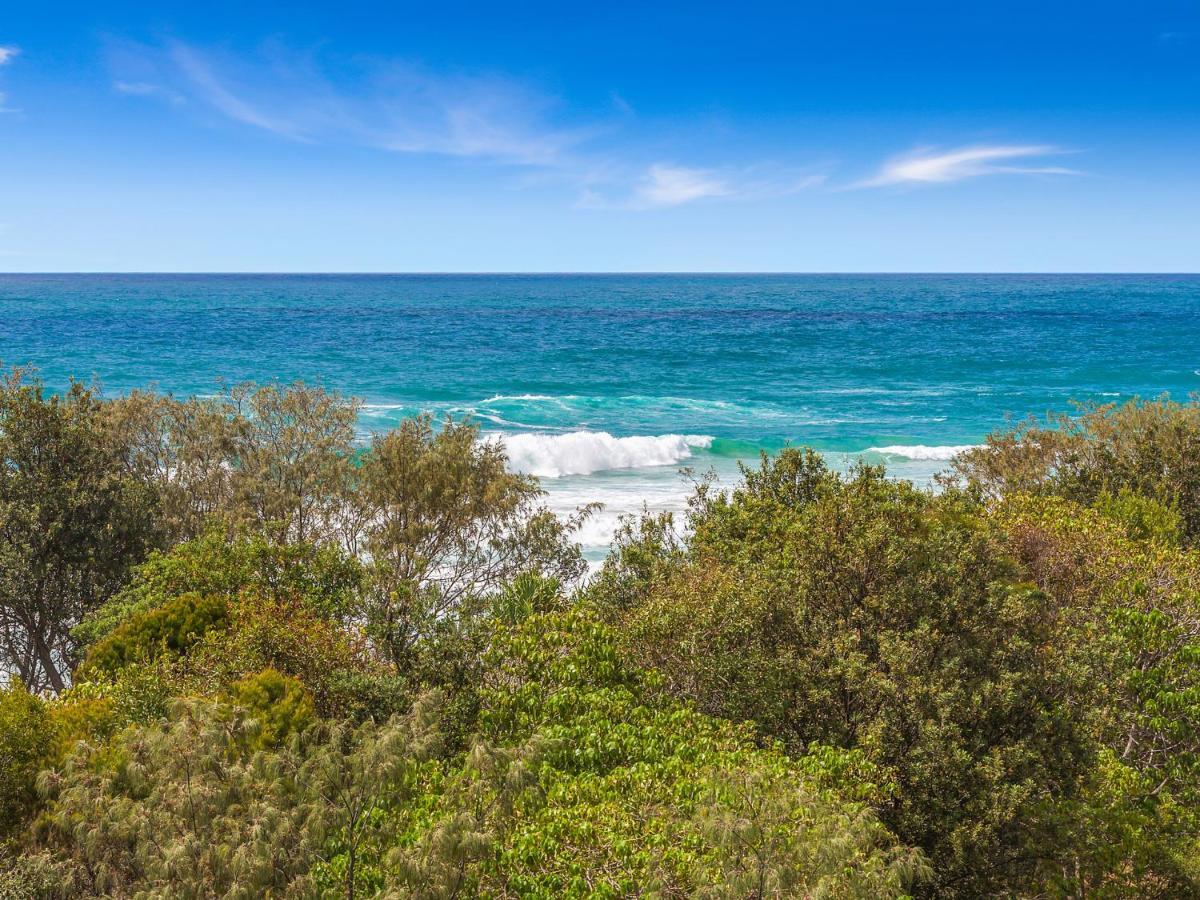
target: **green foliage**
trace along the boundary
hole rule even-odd
[[[831,782],[839,780],[817,755],[799,765],[778,752],[757,750],[747,729],[707,717],[664,699],[653,690],[655,678],[624,666],[613,631],[579,612],[534,614],[518,624],[498,627],[485,668],[481,738],[446,793],[457,800],[454,814],[431,833],[454,858],[471,864],[461,883],[484,895],[503,893],[533,897],[638,895],[652,890],[669,897],[700,893],[734,897],[745,879],[763,877],[766,897],[808,892],[850,896],[892,896],[925,870],[917,856],[894,845],[894,839],[863,807],[849,802],[811,773],[821,769]],[[430,842],[414,847],[417,859],[429,859]],[[462,806],[484,811],[463,820]],[[430,868],[417,866],[413,871],[430,878]]]
[[[64,696],[64,703],[88,703],[99,704],[98,709],[107,709],[109,717],[105,720],[110,730],[117,730],[129,724],[149,724],[165,718],[179,686],[172,670],[172,661],[163,655],[150,662],[128,664],[112,674],[96,673],[87,680],[77,681]]]
[[[149,662],[161,655],[183,653],[211,630],[223,631],[228,625],[230,618],[229,602],[224,597],[186,594],[134,616],[114,630],[90,649],[75,677],[83,679],[96,675],[113,674],[128,664]]]
[[[585,897],[1200,897],[1200,404],[1142,403],[1096,408],[996,436],[957,462],[959,482],[928,494],[865,466],[839,478],[813,452],[790,449],[749,469],[729,494],[701,478],[684,522],[665,515],[625,521],[605,567],[573,596],[584,566],[571,528],[545,511],[536,481],[507,472],[503,451],[469,424],[415,419],[361,449],[354,444],[355,401],[306,385],[228,388],[215,398],[183,400],[142,393],[107,401],[79,385],[57,398],[17,371],[0,389],[0,897],[176,896]]]
[[[1193,545],[1200,537],[1200,402],[1176,403],[1164,398],[1153,401],[1134,400],[1121,405],[1082,406],[1077,417],[1053,416],[1044,428],[1030,420],[1009,431],[992,435],[984,446],[965,453],[954,465],[960,476],[992,498],[1019,493],[1052,493],[1089,506],[1104,494],[1119,496],[1124,488],[1179,512],[1185,541]]]
[[[21,369],[0,375],[0,665],[35,690],[62,690],[77,659],[71,630],[83,616],[109,598],[156,541],[153,493],[129,472],[122,448],[105,424],[102,404],[93,391],[76,383],[63,395],[45,396],[42,385]]]
[[[670,573],[684,556],[671,512],[657,515],[645,515],[637,519],[627,517],[622,520],[615,534],[612,549],[601,570],[583,590],[586,601],[608,618],[615,619],[644,601],[653,586]]]
[[[258,673],[235,682],[231,687],[229,694],[231,703],[247,711],[257,725],[257,733],[248,745],[253,749],[278,748],[290,735],[302,732],[315,722],[315,715],[311,696],[298,680],[284,675],[273,669],[265,669]]]
[[[359,498],[365,523],[363,546],[373,560],[371,600],[368,610],[370,632],[398,665],[408,665],[414,645],[433,630],[438,623],[480,597],[492,595],[520,574],[534,572],[571,584],[586,569],[579,548],[567,539],[570,529],[538,505],[542,493],[533,479],[507,472],[502,445],[480,440],[477,427],[448,420],[436,431],[429,416],[405,421],[398,429],[375,438],[361,465]]]
[[[342,715],[353,698],[346,695],[347,674],[384,675],[388,670],[369,656],[369,648],[361,634],[318,615],[299,600],[278,601],[247,594],[230,607],[230,622],[227,630],[207,632],[172,668],[171,676],[180,690],[216,697],[236,681],[269,668],[298,680],[311,695],[320,715]]]
[[[1100,514],[1121,525],[1130,539],[1137,541],[1153,541],[1172,546],[1179,546],[1183,539],[1183,522],[1177,510],[1148,497],[1136,493],[1125,484],[1115,495],[1105,490],[1094,501],[1093,506]]]
[[[168,553],[156,553],[136,569],[130,584],[76,628],[74,634],[85,646],[96,642],[133,617],[192,594],[234,601],[245,591],[279,600],[300,598],[315,611],[332,618],[345,618],[353,612],[362,583],[361,563],[333,547],[281,542],[243,530],[230,537],[222,527],[210,527],[198,538],[175,546]]]
[[[60,766],[79,741],[105,741],[122,725],[135,720],[131,715],[122,719],[121,711],[112,698],[95,695],[73,687],[47,706],[55,740],[48,753],[48,765]]]
[[[562,586],[557,579],[543,577],[534,573],[524,573],[519,575],[497,595],[492,604],[491,618],[507,624],[516,624],[536,613],[544,613],[564,609],[565,605],[562,596]]]
[[[1107,748],[1100,753],[1079,800],[1070,806],[1066,821],[1071,833],[1067,843],[1081,851],[1057,868],[1045,871],[1045,881],[1058,895],[1112,898],[1175,898],[1200,896],[1200,840],[1197,836],[1195,809],[1178,804],[1170,795],[1156,795],[1151,778],[1122,761]]]
[[[5,838],[25,823],[37,804],[35,785],[37,773],[48,762],[54,739],[54,729],[45,701],[30,693],[22,682],[17,681],[0,690],[0,850]]]
[[[266,671],[233,687],[238,703],[178,702],[167,722],[122,730],[107,745],[79,744],[62,769],[42,775],[41,788],[50,802],[38,831],[60,875],[83,885],[85,894],[419,896],[627,896],[635,894],[738,896],[761,883],[761,895],[896,896],[927,871],[919,856],[901,847],[861,801],[848,799],[842,781],[870,774],[863,758],[830,750],[795,761],[776,750],[757,749],[747,728],[715,720],[660,697],[650,676],[623,667],[611,630],[578,612],[534,614],[518,624],[496,626],[485,669],[483,730],[471,751],[438,760],[441,697],[426,696],[405,720],[381,725],[318,724],[298,731],[301,689],[277,673]],[[267,715],[283,704],[282,730]]]
[[[170,724],[121,732],[111,751],[81,746],[62,772],[44,777],[42,788],[53,800],[44,828],[45,841],[88,878],[91,894],[116,895],[145,891],[187,896],[210,895],[249,897],[305,891],[312,853],[322,837],[325,808],[317,790],[308,790],[297,751],[286,749],[275,755],[249,751],[258,738],[257,725],[240,711],[209,704],[180,704]]]
[[[62,900],[87,895],[86,885],[76,878],[76,871],[53,854],[45,851],[35,853],[20,852],[14,848],[11,853],[6,853],[4,844],[0,843],[0,899],[5,900]]]
[[[629,658],[662,673],[666,690],[716,716],[753,720],[764,738],[781,740],[794,755],[821,743],[862,750],[892,787],[879,808],[882,819],[904,840],[930,854],[936,893],[983,892],[1029,883],[1056,825],[1044,803],[1046,796],[1069,796],[1087,753],[1079,726],[1059,700],[1067,686],[1048,649],[1054,635],[1054,619],[1044,596],[1019,581],[1015,566],[971,502],[953,491],[934,496],[885,479],[880,471],[864,467],[842,482],[811,455],[785,450],[732,494],[699,498],[688,555],[650,586],[645,600],[618,619]]]
[[[1060,498],[1015,495],[995,509],[995,518],[1037,584],[1063,609],[1057,643],[1062,655],[1077,674],[1078,691],[1067,700],[1087,717],[1090,732],[1102,748],[1100,767],[1091,777],[1091,795],[1077,819],[1105,832],[1103,838],[1124,852],[1102,857],[1090,845],[1076,865],[1092,884],[1103,884],[1112,895],[1138,896],[1137,882],[1160,885],[1159,896],[1185,895],[1180,881],[1186,879],[1192,893],[1200,893],[1200,870],[1179,863],[1195,855],[1200,836],[1200,694],[1200,555],[1154,539],[1131,539],[1127,523]]]
[[[284,386],[242,384],[226,387],[216,396],[183,400],[139,391],[113,402],[106,413],[112,430],[121,436],[130,468],[156,494],[162,528],[175,543],[200,536],[214,518],[229,527],[269,532],[287,542],[324,544],[343,540],[345,530],[356,527],[345,503],[353,481],[354,427],[359,402],[300,382]]]

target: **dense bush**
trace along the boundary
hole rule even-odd
[[[1073,820],[1081,833],[1078,852],[1069,865],[1075,889],[1144,896],[1186,896],[1200,883],[1200,555],[1174,546],[1174,531],[1158,532],[1147,539],[1131,538],[1127,503],[1116,506],[1102,501],[1092,510],[1062,498],[1014,495],[997,506],[993,516],[1028,573],[1061,611],[1055,650],[1076,675],[1077,690],[1067,701],[1086,718],[1088,731],[1100,747],[1099,762]],[[1138,506],[1136,534],[1144,534],[1146,503]]]
[[[702,478],[684,523],[662,516],[627,522],[602,570],[579,589],[584,566],[570,529],[543,509],[536,482],[507,472],[503,451],[468,424],[415,419],[361,447],[354,442],[355,401],[305,385],[231,388],[213,399],[183,400],[142,393],[109,401],[82,386],[48,397],[29,373],[16,372],[0,384],[0,897],[348,896],[411,897],[1200,897],[1200,406],[1159,401],[1100,408],[997,435],[961,460],[938,492],[922,491],[866,466],[839,477],[813,453],[790,449],[750,470],[728,494]]]
[[[0,690],[0,850],[4,849],[4,839],[25,822],[38,801],[35,786],[37,774],[49,761],[49,749],[53,742],[53,727],[46,703],[32,693],[19,680]]]
[[[335,547],[298,543],[283,543],[252,532],[240,531],[230,535],[220,527],[210,527],[199,538],[176,545],[167,552],[156,552],[134,570],[130,583],[104,604],[90,613],[72,633],[84,647],[95,643],[132,618],[190,594],[233,601],[245,590],[278,600],[300,598],[320,614],[340,619],[353,616],[363,580],[362,564]]]
[[[993,435],[984,446],[965,453],[954,465],[958,475],[993,498],[1018,492],[1055,494],[1090,506],[1105,494],[1118,494],[1124,489],[1178,511],[1185,540],[1192,545],[1200,539],[1200,403],[1176,403],[1164,398],[1154,401],[1135,400],[1121,405],[1084,406],[1077,416],[1053,416],[1044,428],[1031,420],[1011,430]]]
[[[224,629],[230,619],[229,602],[224,597],[185,594],[133,616],[92,647],[77,673],[80,678],[87,678],[115,673],[128,664],[151,661],[160,655],[184,652],[211,630]]]
[[[426,697],[407,718],[382,726],[302,725],[299,686],[269,671],[234,686],[231,704],[181,702],[165,723],[125,731],[109,747],[81,745],[63,768],[42,780],[50,801],[41,829],[43,844],[71,864],[71,876],[97,893],[122,894],[144,890],[186,895],[389,891],[401,896],[625,896],[653,888],[663,895],[768,895],[893,896],[926,871],[919,855],[898,845],[863,802],[876,791],[866,762],[852,755],[824,752],[798,759],[755,748],[748,730],[644,694],[648,675],[623,667],[610,629],[578,613],[535,615],[516,625],[497,625],[485,667],[480,735],[469,752],[439,758],[440,697]]]
[[[881,815],[903,840],[925,849],[934,865],[937,892],[981,894],[1033,878],[1054,824],[1046,799],[1070,796],[1087,753],[1078,726],[1061,700],[1070,683],[1047,649],[1055,635],[1053,611],[1042,594],[1021,582],[1015,565],[970,500],[952,491],[935,497],[863,467],[845,481],[829,473],[817,458],[789,450],[752,472],[732,495],[703,496],[694,510],[689,550],[639,591],[643,599],[616,615],[629,657],[662,673],[665,689],[716,716],[752,719],[765,739],[780,740],[795,755],[815,743],[862,750],[896,789],[879,807]]]

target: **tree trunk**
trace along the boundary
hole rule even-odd
[[[51,651],[40,634],[34,632],[32,636],[38,660],[47,680],[56,694],[61,694],[65,687],[65,682],[63,677],[56,668]]]

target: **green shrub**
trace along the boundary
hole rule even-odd
[[[989,437],[985,445],[964,454],[954,464],[959,476],[990,498],[1019,493],[1056,494],[1089,506],[1102,496],[1120,496],[1125,489],[1179,512],[1184,540],[1191,545],[1200,540],[1200,401],[1179,403],[1163,398],[1152,401],[1133,400],[1119,405],[1083,406],[1076,417],[1053,415],[1044,428],[1032,420]]]
[[[1182,518],[1177,510],[1158,501],[1134,492],[1129,486],[1123,485],[1116,495],[1105,489],[1096,499],[1093,506],[1102,515],[1119,524],[1130,539],[1155,541],[1171,546],[1179,546],[1182,542],[1184,534]]]
[[[210,527],[202,536],[152,556],[136,569],[132,583],[91,615],[73,633],[85,645],[93,645],[133,618],[191,593],[234,601],[244,592],[277,600],[301,598],[306,605],[326,617],[341,619],[352,613],[363,578],[359,562],[334,548],[302,544],[284,544],[250,532],[240,532],[230,538],[223,527]]]
[[[207,633],[227,628],[230,621],[229,603],[224,597],[186,594],[134,616],[114,630],[90,649],[76,676],[81,679],[113,673],[130,664],[151,661],[162,655],[184,653]]]
[[[714,716],[755,723],[764,741],[780,740],[796,756],[816,743],[861,751],[896,788],[878,807],[881,818],[904,842],[923,848],[934,867],[934,893],[983,893],[1031,884],[1058,826],[1047,797],[1071,797],[1088,752],[1082,725],[1061,702],[1070,674],[1055,668],[1053,611],[1044,596],[1025,582],[979,508],[956,491],[936,496],[887,480],[879,470],[863,468],[840,480],[813,456],[786,449],[730,495],[700,493],[686,555],[666,553],[651,583],[625,593],[644,598],[615,617],[625,653],[635,664],[661,672],[665,690]]]
[[[24,825],[37,807],[36,778],[39,771],[51,761],[55,739],[55,730],[45,701],[29,692],[21,682],[17,681],[0,689],[0,849],[5,838]]]
[[[265,670],[236,682],[230,688],[230,701],[235,705],[245,709],[257,724],[258,730],[250,745],[252,749],[277,748],[290,736],[303,731],[316,721],[312,698],[300,682],[273,669]]]

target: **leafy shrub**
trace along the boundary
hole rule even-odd
[[[136,569],[131,584],[88,617],[73,633],[84,645],[95,644],[132,618],[192,593],[234,601],[245,591],[276,600],[300,598],[317,613],[340,620],[352,613],[362,581],[361,564],[333,547],[307,544],[285,544],[251,532],[237,532],[231,539],[223,527],[210,527],[198,538],[178,545],[165,553],[156,553]]]
[[[0,689],[0,849],[5,838],[24,824],[37,806],[36,779],[38,772],[49,762],[54,742],[54,729],[45,701],[29,692],[23,683],[17,681]]]
[[[1127,896],[1177,896],[1200,892],[1200,871],[1181,862],[1192,857],[1200,841],[1200,687],[1200,554],[1155,540],[1131,539],[1127,523],[1061,498],[1014,495],[997,506],[993,515],[1032,577],[1062,611],[1055,645],[1059,654],[1077,675],[1078,689],[1066,700],[1086,717],[1090,734],[1101,747],[1099,767],[1088,777],[1089,798],[1072,818],[1101,833],[1086,836],[1071,870],[1078,872],[1075,890],[1088,890],[1104,884],[1114,895],[1121,884]],[[1097,841],[1119,853],[1100,853]]]
[[[735,896],[745,884],[763,882],[774,896],[804,893],[895,895],[925,871],[918,855],[900,846],[863,805],[847,801],[845,775],[866,773],[869,764],[831,751],[797,762],[776,751],[757,750],[747,728],[715,720],[660,697],[653,676],[628,668],[621,660],[614,632],[580,612],[533,614],[517,624],[498,626],[484,672],[481,739],[445,790],[452,802],[443,819],[410,851],[397,851],[401,871],[411,882],[422,879],[487,895],[506,893],[532,897],[637,895],[652,890],[672,897],[704,892]],[[464,872],[436,860],[454,849],[471,864]],[[487,814],[462,814],[472,809],[492,810]]]
[[[290,735],[302,732],[316,720],[311,696],[298,680],[283,675],[273,669],[265,669],[255,675],[239,680],[230,687],[230,699],[233,704],[246,710],[257,725],[258,731],[248,745],[253,749],[278,748]]]
[[[134,616],[92,647],[77,673],[77,678],[87,678],[94,675],[113,674],[130,663],[151,661],[161,655],[184,653],[211,631],[219,631],[228,627],[230,620],[229,602],[224,597],[186,594]]]
[[[990,436],[985,445],[961,455],[954,466],[959,476],[992,499],[1013,493],[1054,493],[1084,505],[1092,505],[1101,495],[1120,495],[1124,488],[1179,512],[1185,541],[1193,545],[1200,537],[1200,402],[1177,403],[1164,398],[1153,401],[1134,400],[1120,405],[1083,406],[1076,417],[1052,416],[1045,428],[1030,420],[1013,429]]]
[[[881,818],[906,842],[925,849],[934,868],[935,893],[986,892],[1031,882],[1058,826],[1046,797],[1069,798],[1088,753],[1081,726],[1062,702],[1069,673],[1057,669],[1049,648],[1055,635],[1054,610],[1041,593],[1021,581],[1017,567],[970,499],[953,491],[936,496],[887,480],[880,471],[862,467],[843,482],[812,456],[786,449],[776,460],[765,461],[732,495],[699,495],[688,551],[641,589],[643,600],[617,617],[626,654],[639,665],[661,672],[665,690],[709,713],[736,721],[753,720],[764,740],[781,740],[794,755],[817,743],[862,751],[895,788],[878,806]]]
[[[229,606],[227,628],[220,631],[211,630],[190,646],[189,652],[174,664],[172,674],[181,690],[212,696],[221,695],[233,682],[270,668],[298,680],[311,695],[320,715],[342,715],[355,699],[342,692],[352,684],[344,676],[350,673],[384,676],[388,669],[370,657],[364,636],[318,614],[300,599],[280,600],[248,594]]]

